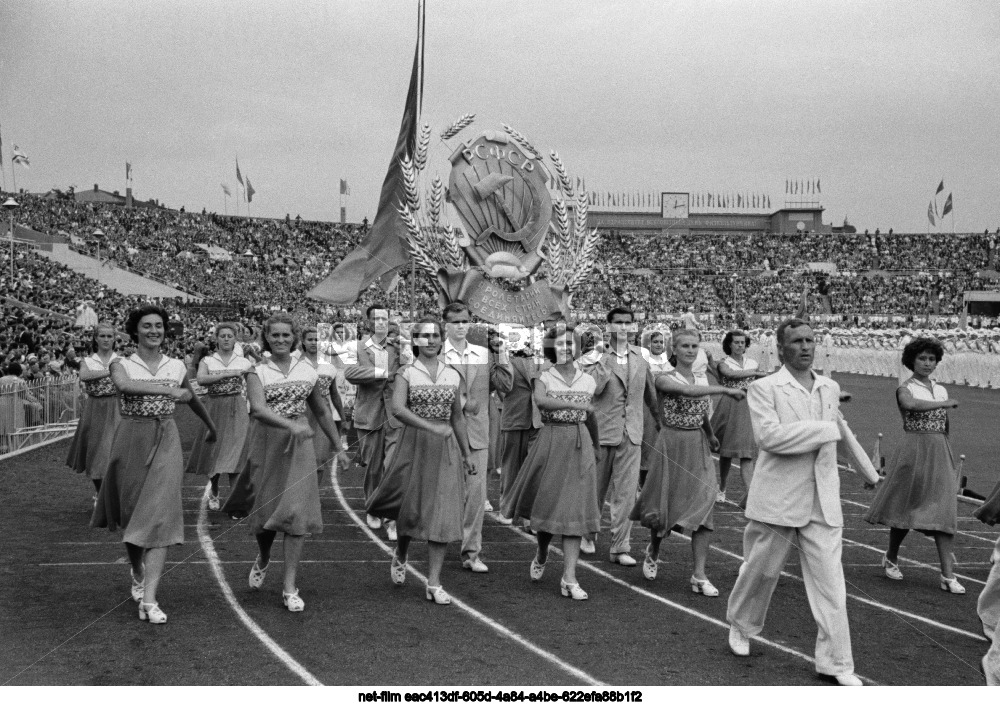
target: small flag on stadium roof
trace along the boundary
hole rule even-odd
[[[946,215],[953,210],[952,192],[950,192],[947,198],[941,213],[942,217]]]
[[[339,193],[342,195],[350,195],[350,189],[346,180],[344,179],[340,179],[340,184]]]
[[[944,190],[943,179],[942,179],[937,188],[935,194],[936,195],[940,193]]]
[[[818,178],[816,181],[816,189],[817,193],[821,193],[821,188],[820,181]]]
[[[130,178],[132,166],[127,160],[125,164],[126,168],[126,181],[130,180]]]
[[[238,156],[236,159],[236,176],[237,180],[241,186],[244,186],[244,182],[241,174],[238,162]]]
[[[256,193],[252,186],[248,177],[246,179],[246,195],[248,203],[252,202],[252,196]]]
[[[933,200],[932,202],[929,202],[927,215],[929,221],[931,225],[936,225]]]
[[[21,165],[27,168],[31,165],[28,158],[24,153],[20,151],[18,145],[14,144],[13,148],[12,163]]]

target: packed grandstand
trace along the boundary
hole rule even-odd
[[[1000,290],[1000,280],[995,278],[998,234],[908,234],[898,233],[694,234],[681,237],[643,236],[605,229],[591,287],[572,301],[574,318],[583,319],[622,303],[634,309],[641,320],[670,322],[691,308],[713,329],[736,326],[765,329],[773,318],[796,311],[805,296],[808,311],[833,329],[954,329],[967,290]],[[301,320],[357,323],[370,303],[383,303],[402,314],[410,309],[409,272],[403,272],[396,290],[386,293],[374,285],[351,307],[334,307],[307,298],[306,291],[327,275],[366,233],[368,225],[304,221],[300,218],[264,219],[178,211],[143,203],[142,207],[77,201],[71,193],[17,194],[16,225],[51,237],[84,254],[100,258],[104,267],[126,269],[189,293],[192,298],[161,301],[183,327],[183,335],[172,341],[170,355],[188,353],[220,318],[240,320],[252,331],[275,307],[289,310]],[[77,325],[80,312],[91,305],[99,320],[120,323],[139,298],[122,294],[47,257],[27,242],[15,246],[13,277],[7,248],[0,253],[3,305],[0,344],[4,364],[21,362],[32,376],[60,370],[84,349],[84,327]],[[432,284],[418,274],[416,311],[437,308]],[[998,323],[993,317],[970,317],[970,327],[989,329]],[[995,353],[996,336],[983,335],[977,349]],[[831,263],[826,270],[811,270],[809,264]]]

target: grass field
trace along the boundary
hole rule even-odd
[[[776,592],[765,630],[748,659],[732,657],[726,645],[725,602],[741,562],[743,516],[733,505],[718,505],[708,574],[723,595],[709,599],[688,591],[691,562],[688,540],[675,535],[664,541],[659,579],[645,582],[639,568],[624,568],[607,562],[607,536],[600,537],[597,554],[577,572],[591,600],[578,603],[559,597],[560,556],[552,554],[545,578],[536,585],[527,579],[534,539],[487,516],[483,533],[488,575],[462,571],[457,546],[451,546],[442,581],[457,603],[443,608],[424,601],[422,581],[413,573],[401,589],[390,584],[385,534],[364,528],[360,472],[345,468],[322,493],[325,532],[308,539],[298,582],[307,610],[291,615],[281,605],[280,564],[276,564],[261,591],[250,591],[245,580],[257,550],[245,526],[201,507],[204,478],[185,476],[186,545],[171,549],[159,597],[170,621],[159,627],[140,622],[130,596],[128,567],[117,535],[89,528],[92,485],[63,466],[68,442],[61,442],[0,463],[2,553],[0,559],[0,685],[289,685],[307,683],[338,685],[744,685],[817,685],[811,661],[815,632],[794,552]],[[872,495],[853,474],[841,475],[846,522],[843,553],[857,673],[875,683],[901,685],[982,685],[978,661],[986,649],[975,608],[997,531],[969,518],[969,507],[961,504],[956,569],[969,593],[958,597],[939,591],[936,553],[932,542],[914,532],[902,546],[904,582],[885,580],[878,565],[888,532],[860,519]],[[961,406],[951,414],[953,450],[965,455],[969,487],[988,493],[997,478],[993,455],[1000,392],[951,387]],[[887,458],[902,434],[889,379],[842,375],[837,379],[854,397],[844,411],[866,449],[881,431]],[[414,543],[409,564],[418,572],[426,571],[426,546]],[[633,532],[633,555],[640,557],[649,533],[638,525]],[[196,429],[185,409],[179,419],[185,437]],[[498,479],[491,475],[490,497],[497,504]],[[735,473],[730,496],[742,494]]]

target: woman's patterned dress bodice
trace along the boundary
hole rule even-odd
[[[306,414],[307,400],[317,382],[316,370],[306,361],[299,359],[293,359],[288,373],[286,376],[271,359],[267,358],[253,369],[259,379],[263,388],[266,404],[273,412],[285,418],[293,419]]]
[[[423,419],[446,420],[450,419],[452,406],[459,389],[461,379],[456,369],[439,362],[433,378],[419,358],[414,363],[403,368],[399,374],[408,382],[407,406],[410,411]]]
[[[904,432],[909,433],[939,433],[943,434],[948,432],[948,417],[947,410],[942,408],[932,410],[920,411],[900,410],[902,415]],[[932,381],[932,390],[911,379],[906,382],[905,386],[915,399],[927,401],[942,401],[948,399],[947,391],[944,387]]]
[[[458,390],[457,386],[433,385],[410,385],[408,392],[407,407],[415,414],[425,419],[450,420],[452,406]]]
[[[755,378],[751,377],[741,378],[732,378],[725,376],[721,369],[719,371],[719,379],[722,386],[729,388],[747,390]],[[758,368],[757,362],[749,358],[744,358],[744,362],[741,366],[736,360],[731,357],[727,357],[723,362],[728,366],[734,369],[743,371],[754,370]]]
[[[572,382],[568,384],[553,367],[541,373],[539,377],[546,389],[546,396],[553,398],[584,404],[590,403],[596,388],[596,383],[591,375],[578,370]],[[540,414],[543,424],[577,424],[586,422],[587,414],[586,410],[570,409],[559,410],[540,410]]]
[[[203,360],[209,374],[216,375],[224,373],[241,372],[252,369],[252,364],[248,359],[234,354],[227,364],[223,362],[220,356],[217,352]],[[245,379],[242,375],[237,377],[228,377],[218,382],[205,386],[206,393],[212,397],[245,394]]]
[[[117,394],[117,390],[110,375],[101,378],[83,382],[84,390],[88,397],[109,397]],[[87,368],[94,371],[103,370],[107,370],[111,363],[121,359],[117,354],[112,353],[108,366],[105,366],[96,353],[84,359],[85,364]]]
[[[665,425],[673,428],[687,430],[700,428],[710,408],[710,402],[709,397],[690,397],[663,393],[663,417]],[[692,384],[676,372],[666,373],[674,382],[687,385]]]
[[[136,353],[126,358],[115,361],[121,365],[130,379],[134,381],[170,387],[180,387],[187,374],[186,367],[182,361],[162,356],[156,370],[150,370]],[[130,417],[164,417],[172,415],[175,410],[175,400],[170,394],[131,394],[121,393],[119,400],[120,415]]]

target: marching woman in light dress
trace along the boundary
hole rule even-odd
[[[206,392],[205,405],[217,427],[217,439],[215,443],[207,443],[204,435],[198,435],[185,472],[209,476],[210,481],[208,507],[212,511],[220,509],[219,482],[222,475],[227,475],[231,487],[240,470],[239,462],[249,426],[249,418],[245,393],[245,376],[254,366],[249,360],[235,352],[237,324],[219,323],[215,332],[217,351],[201,359],[197,368],[197,382]]]
[[[345,416],[339,393],[339,384],[344,374],[332,364],[320,361],[318,355],[319,349],[318,332],[316,327],[310,325],[302,329],[302,358],[315,368],[318,376],[317,383],[322,398],[329,408],[331,419],[341,434],[340,423]],[[317,461],[317,471],[322,486],[322,473],[328,469],[331,474],[336,472],[336,461],[341,448],[332,446],[328,437],[322,433],[317,420],[307,407],[307,418],[314,432],[313,440]]]
[[[739,400],[746,396],[742,389],[710,385],[694,376],[692,367],[699,350],[700,336],[695,329],[680,329],[674,333],[673,346],[676,369],[656,376],[655,384],[663,399],[663,427],[658,436],[647,480],[629,518],[650,529],[651,539],[643,564],[643,575],[649,580],[655,580],[660,543],[676,524],[691,532],[694,569],[690,584],[693,592],[713,597],[720,594],[705,575],[705,566],[713,523],[713,513],[718,489],[711,451],[719,448],[708,417],[708,395],[719,394]]]
[[[176,402],[187,403],[208,428],[208,441],[215,441],[214,424],[198,398],[193,394],[184,362],[160,354],[168,318],[166,311],[156,305],[145,305],[130,313],[124,327],[138,347],[135,353],[110,363],[110,375],[118,391],[121,417],[112,444],[108,468],[91,521],[91,527],[121,528],[132,573],[132,598],[139,602],[139,618],[157,624],[165,623],[168,616],[158,607],[157,590],[169,546],[183,543],[183,522],[182,489],[184,469],[180,438],[173,416]]]
[[[716,501],[724,503],[728,477],[733,459],[739,459],[744,488],[748,490],[757,451],[751,424],[749,407],[745,398],[739,399],[723,395],[712,415],[711,420],[713,432],[720,443],[719,454],[719,490]],[[718,368],[721,385],[728,388],[737,388],[745,391],[754,380],[767,374],[758,369],[757,361],[745,356],[749,342],[747,334],[740,330],[728,331],[721,346],[727,357],[721,361]],[[745,506],[745,499],[741,506]]]
[[[110,364],[120,358],[114,351],[116,333],[113,326],[103,323],[97,325],[94,331],[95,352],[81,361],[79,376],[87,396],[83,403],[77,428],[68,454],[67,465],[79,473],[86,473],[99,493],[109,460],[112,442],[119,420],[118,401],[109,368]],[[97,494],[93,498],[96,505]]]
[[[595,455],[592,438],[585,424],[588,414],[593,412],[592,398],[598,382],[593,376],[582,371],[574,359],[581,347],[575,338],[573,325],[548,329],[543,340],[543,354],[554,366],[540,373],[533,381],[533,399],[540,412],[543,425],[529,449],[515,481],[503,501],[501,512],[504,517],[528,519],[537,537],[537,551],[528,571],[532,581],[539,581],[543,576],[553,535],[561,535],[564,563],[560,586],[561,595],[584,601],[589,596],[580,586],[575,574],[582,537],[600,531]]]
[[[646,345],[641,348],[642,355],[649,365],[650,373],[654,379],[659,373],[672,370],[673,366],[669,363],[669,354],[666,349],[666,336],[662,331],[654,330],[650,333],[644,335]],[[644,484],[648,471],[651,456],[655,453],[654,449],[656,438],[659,432],[659,424],[647,406],[643,406],[644,418],[640,468],[640,488]]]
[[[339,435],[317,382],[318,374],[308,361],[291,356],[298,342],[298,332],[291,316],[285,312],[276,312],[263,325],[263,349],[270,353],[246,377],[252,419],[241,458],[241,474],[223,509],[235,517],[248,517],[248,525],[258,544],[259,552],[249,575],[249,586],[257,590],[262,586],[269,566],[273,544],[278,532],[283,532],[284,568],[283,603],[291,613],[302,611],[305,606],[295,582],[306,534],[319,534],[323,531],[313,433],[306,415],[307,405],[312,411],[320,427],[337,449],[340,445]]]
[[[390,412],[404,424],[400,438],[385,460],[385,471],[379,484],[368,500],[366,510],[369,515],[388,518],[396,522],[397,542],[390,569],[391,580],[398,586],[405,582],[408,548],[413,539],[428,541],[428,573],[425,598],[440,605],[450,604],[452,600],[441,585],[441,573],[448,543],[462,540],[465,474],[473,475],[486,470],[475,468],[468,460],[470,451],[462,405],[464,383],[456,370],[439,359],[442,346],[442,324],[434,317],[423,317],[414,326],[412,334],[413,363],[402,368],[396,375]]]
[[[888,465],[886,475],[865,518],[869,523],[889,525],[889,546],[882,562],[885,574],[889,579],[902,580],[903,576],[898,566],[898,550],[909,530],[913,529],[935,538],[941,567],[940,588],[951,593],[962,594],[966,591],[953,575],[953,540],[957,525],[957,497],[959,480],[948,438],[949,426],[947,410],[958,407],[957,401],[949,400],[947,390],[930,378],[944,354],[943,346],[932,338],[916,338],[904,347],[902,363],[914,373],[897,391],[896,396],[905,432]]]

